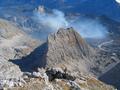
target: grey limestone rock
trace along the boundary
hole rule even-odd
[[[66,67],[71,71],[80,71],[89,72],[87,71],[91,68],[89,67],[92,66],[93,62],[92,57],[95,53],[94,49],[88,45],[86,41],[72,28],[68,28],[66,29],[60,29],[54,34],[49,35],[48,38],[47,44],[48,46],[47,52],[44,57],[43,59],[46,61],[46,67]]]

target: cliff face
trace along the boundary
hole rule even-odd
[[[66,29],[59,29],[57,33],[50,35],[48,38],[47,45],[48,43],[48,49],[46,54],[44,58],[46,61],[46,66],[49,67],[60,67],[64,68],[66,67],[71,71],[78,71],[76,70],[81,71],[88,72],[90,68],[91,65],[92,67],[93,62],[91,57],[94,55],[94,49],[89,46],[86,42],[77,32],[72,29],[74,28],[68,28]]]

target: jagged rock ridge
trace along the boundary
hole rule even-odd
[[[93,63],[93,61],[91,57],[94,55],[94,49],[88,45],[84,39],[82,39],[82,37],[74,30],[72,29],[74,28],[69,28],[65,29],[59,29],[58,32],[49,36],[48,37],[48,42],[47,40],[48,47],[47,52],[44,58],[42,59],[46,60],[46,67],[67,67],[69,70],[74,71],[78,71],[76,70],[81,71],[88,72]]]

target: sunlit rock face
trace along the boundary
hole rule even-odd
[[[36,48],[39,42],[38,42],[30,37],[26,34],[19,28],[14,24],[6,20],[0,19],[0,79],[9,78],[17,78],[21,76],[22,74],[21,70],[20,70],[19,66],[16,65],[9,61],[10,60],[14,60],[19,58],[19,59],[27,55],[31,53],[29,52],[32,52],[34,48]]]
[[[93,47],[92,49],[87,43],[86,43],[77,32],[72,29],[74,28],[70,28],[66,29],[59,29],[58,32],[49,36],[48,37],[47,43],[48,47],[47,52],[45,55],[44,59],[42,59],[46,61],[46,67],[67,67],[70,71],[75,70],[82,71],[86,72],[89,71],[90,66],[92,66],[93,62],[91,58],[94,53]]]

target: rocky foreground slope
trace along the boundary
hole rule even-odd
[[[0,89],[17,90],[113,90],[115,89],[111,86],[105,84],[90,75],[90,71],[91,69],[94,65],[94,59],[92,58],[95,54],[95,50],[87,44],[87,42],[81,38],[79,34],[71,28],[64,29],[60,29],[59,31],[54,34],[49,35],[48,39],[46,43],[41,45],[40,44],[39,41],[34,40],[25,33],[20,30],[17,26],[12,23],[5,20],[0,19]],[[33,67],[31,68],[34,68],[31,72],[22,70],[22,67],[29,68],[30,68],[31,64]],[[11,63],[15,61],[18,63]],[[37,53],[36,51],[35,47],[36,49],[37,47]],[[32,63],[34,62],[32,61],[38,61],[36,62]],[[28,62],[30,66],[27,64]],[[38,47],[39,44],[40,46]]]
[[[82,74],[79,77],[79,78],[75,76],[73,76],[69,73],[64,71],[59,68],[53,68],[51,69],[46,69],[48,70],[42,69],[38,69],[38,72],[33,72],[33,73],[28,75],[29,77],[24,78],[26,82],[27,83],[23,85],[25,86],[14,87],[9,89],[10,90],[116,90],[113,87],[105,84],[95,78],[94,77]]]

